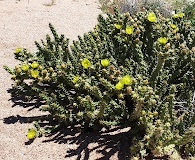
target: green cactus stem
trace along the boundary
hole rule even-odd
[[[165,54],[161,53],[158,54],[158,59],[157,64],[155,68],[152,73],[150,80],[151,86],[154,87],[155,87],[155,83],[160,72],[160,71],[163,67],[165,60],[166,57]]]
[[[107,105],[105,101],[100,101],[99,104],[100,107],[99,112],[97,115],[98,118],[101,119],[103,117],[104,111]]]
[[[130,116],[130,121],[134,121],[135,120],[141,116],[141,112],[143,109],[143,103],[141,102],[137,102],[136,106],[135,104],[135,109],[134,110]]]

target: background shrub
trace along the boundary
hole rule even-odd
[[[152,10],[156,9],[159,10],[160,13],[165,17],[171,16],[173,9],[172,5],[169,3],[163,0],[124,0],[121,6],[121,11],[122,13],[129,12],[131,15],[143,10],[144,8],[148,9],[152,9]]]
[[[179,4],[177,3],[178,4],[172,2],[172,3],[168,1],[160,0],[100,0],[101,6],[102,6],[101,9],[105,12],[114,13],[114,8],[117,7],[120,11],[122,13],[129,12],[131,15],[144,10],[144,8],[151,9],[158,9],[164,17],[165,16],[171,16],[171,12],[174,10],[173,6],[177,6],[178,8]]]

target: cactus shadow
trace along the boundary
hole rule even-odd
[[[48,135],[50,136],[49,140],[44,140],[43,143],[44,143],[52,141],[55,143],[63,144],[67,144],[71,149],[66,150],[65,160],[70,158],[73,157],[77,160],[83,159],[84,160],[90,160],[92,155],[96,155],[99,157],[93,157],[94,160],[105,160],[112,159],[117,156],[117,160],[123,160],[130,159],[130,149],[132,138],[132,134],[130,128],[131,127],[125,128],[117,127],[110,129],[103,129],[99,131],[81,132],[79,131],[77,127],[71,127],[61,130],[57,133]]]
[[[17,89],[10,88],[10,89],[7,90],[7,91],[11,96],[12,97],[8,100],[13,102],[12,108],[13,107],[19,106],[24,108],[28,108],[28,111],[30,111],[36,108],[39,108],[40,106],[44,104],[44,103],[41,99],[37,97],[33,97],[32,99],[28,99],[28,98],[30,95],[31,94],[27,91],[25,91],[25,92],[21,94],[22,93],[17,93]]]
[[[66,126],[68,125],[58,128],[57,132],[55,131],[46,136],[50,137],[42,142],[45,143],[52,141],[55,143],[67,145],[71,147],[65,151],[65,159],[73,158],[76,160],[81,160],[79,159],[87,160],[91,159],[92,154],[98,155],[98,157],[93,157],[94,160],[103,160],[114,159],[111,157],[117,157],[118,160],[123,160],[130,159],[130,149],[132,138],[133,137],[130,128],[116,127],[109,129],[89,130],[84,131],[79,128],[81,127],[75,126]],[[7,124],[13,124],[18,122],[22,124],[25,123],[31,123],[38,120],[39,125],[44,128],[47,127],[53,127],[57,124],[52,121],[51,117],[47,115],[28,117],[18,115],[14,116],[6,117],[2,120]],[[12,94],[10,99],[13,103],[12,107],[19,106],[26,108],[28,108],[28,111],[33,110],[34,108],[38,108],[44,103],[39,99],[35,97],[35,98],[30,101],[25,97],[29,93],[21,94],[16,94],[15,90],[9,88],[8,93]]]
[[[9,100],[10,101],[13,103],[11,107],[20,107],[27,108],[27,111],[30,111],[34,109],[38,108],[42,105],[44,105],[44,102],[40,99],[36,97],[35,97],[31,99],[30,100],[25,97],[30,95],[29,94],[27,91],[22,94],[17,93],[17,90],[13,88],[11,88],[6,91],[9,93],[10,93],[11,97]],[[5,117],[2,119],[5,124],[14,124],[18,122],[21,124],[26,123],[31,123],[35,121],[39,122],[48,121],[48,122],[51,126],[51,117],[49,115],[45,114],[43,114],[35,116],[23,116],[19,114],[15,115],[14,115],[7,117]],[[43,124],[44,127],[47,124]]]
[[[35,116],[29,117],[22,116],[18,115],[14,116],[5,117],[3,120],[3,122],[6,124],[14,124],[18,122],[21,124],[26,123],[31,123],[35,121],[44,121],[49,119],[48,115]],[[46,125],[45,123],[44,127]]]

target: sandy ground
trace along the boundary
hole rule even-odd
[[[3,65],[8,65],[9,67],[13,67],[17,64],[13,53],[16,47],[21,47],[26,48],[31,51],[35,50],[34,40],[44,39],[46,34],[50,33],[48,25],[50,21],[55,26],[56,30],[72,40],[77,39],[77,35],[80,35],[92,29],[97,22],[97,17],[100,12],[98,0],[56,0],[55,5],[50,6],[51,0],[0,0],[0,160],[34,160],[38,159],[47,160],[58,160],[63,159],[72,160],[81,159],[86,160],[105,159],[118,159],[123,160],[128,159],[129,153],[128,132],[123,129],[114,129],[108,132],[85,133],[81,134],[73,129],[65,129],[61,132],[49,137],[45,137],[37,138],[32,144],[26,144],[27,140],[26,133],[28,128],[33,126],[28,120],[29,117],[40,116],[42,113],[35,109],[31,109],[35,106],[19,105],[10,100],[11,97],[8,91],[11,87],[12,82],[10,79],[10,75],[3,69]]]

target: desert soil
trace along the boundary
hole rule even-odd
[[[108,131],[110,132],[105,131],[89,133],[80,133],[72,128],[63,130],[51,136],[46,137],[36,138],[33,143],[27,143],[26,131],[33,126],[29,119],[37,116],[44,115],[38,109],[34,108],[33,104],[23,104],[12,100],[9,92],[8,91],[12,86],[11,76],[3,69],[3,65],[7,65],[12,68],[18,63],[14,58],[14,50],[18,47],[25,48],[32,52],[37,50],[34,44],[35,40],[39,41],[45,38],[46,34],[51,34],[48,25],[50,21],[59,33],[64,35],[72,40],[76,40],[77,36],[92,30],[97,22],[97,17],[101,12],[98,0],[55,0],[55,4],[51,5],[51,0],[0,0],[0,160],[34,160],[38,159],[47,160],[61,160],[59,159],[72,160],[81,159],[86,160],[117,159],[124,160],[129,158],[129,134],[126,129],[115,129]]]

